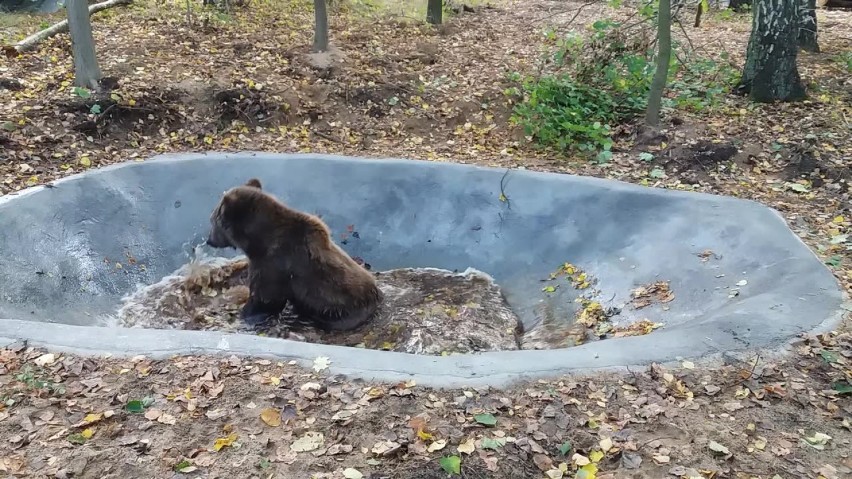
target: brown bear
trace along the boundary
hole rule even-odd
[[[263,191],[259,180],[252,178],[244,185],[226,191],[211,216],[211,228],[206,244],[216,248],[232,247],[243,251],[249,262],[249,298],[241,312],[241,318],[249,324],[255,324],[281,312],[289,301],[297,315],[327,330],[351,330],[367,322],[376,311],[383,297],[374,277],[332,241],[329,228],[317,217],[288,207],[271,195]]]

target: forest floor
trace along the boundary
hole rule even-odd
[[[852,264],[847,237],[852,226],[849,183],[852,172],[852,13],[819,10],[821,53],[800,55],[800,70],[810,90],[809,100],[794,104],[757,105],[732,94],[702,111],[666,110],[664,137],[639,143],[632,123],[619,128],[611,160],[602,164],[531,145],[512,121],[511,73],[536,74],[556,38],[572,31],[585,35],[594,21],[606,18],[630,20],[636,6],[613,7],[601,2],[530,0],[479,5],[435,28],[421,24],[405,6],[391,6],[372,14],[364,4],[331,7],[332,52],[311,56],[313,14],[309,2],[253,2],[226,15],[195,7],[191,25],[180,5],[142,1],[95,15],[94,32],[105,81],[103,94],[74,91],[68,35],[57,36],[27,55],[0,58],[0,194],[8,194],[91,168],[175,151],[238,150],[338,153],[370,157],[400,157],[592,175],[659,187],[723,194],[756,200],[781,211],[793,230],[827,263],[847,291],[852,291]],[[461,477],[736,478],[849,477],[852,472],[852,344],[848,317],[837,333],[801,339],[784,359],[758,357],[709,370],[686,362],[670,372],[657,366],[625,375],[605,374],[523,384],[504,390],[431,390],[415,384],[365,384],[286,364],[243,358],[181,357],[165,360],[74,357],[20,347],[0,351],[0,472],[20,477],[306,477],[439,478],[458,465]],[[693,53],[741,68],[750,26],[748,16],[713,13],[698,27],[675,28],[675,38],[696,48]],[[6,16],[0,22],[0,43],[15,42],[56,17]]]

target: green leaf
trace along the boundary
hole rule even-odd
[[[186,460],[184,460],[174,466],[174,470],[180,472],[180,471],[189,467],[192,465],[190,461]]]
[[[90,113],[95,114],[100,114],[102,110],[101,111],[101,106],[98,104],[93,104],[90,109]]]
[[[825,350],[821,350],[820,353],[821,357],[828,363],[837,363],[839,360],[837,354],[831,351]]]
[[[639,156],[640,160],[645,161],[652,161],[654,157],[654,155],[650,153],[646,152],[642,152]]]
[[[444,471],[452,475],[460,475],[460,468],[461,460],[459,456],[445,456],[440,459],[440,464]]]
[[[564,442],[559,446],[559,450],[562,456],[567,456],[572,450],[572,444],[569,442]]]
[[[832,384],[832,388],[837,391],[839,395],[852,395],[852,383],[845,381],[839,381]]]
[[[791,190],[801,193],[808,193],[810,190],[807,186],[799,183],[787,183],[787,187]]]
[[[613,155],[611,151],[607,150],[599,152],[596,159],[598,163],[606,163],[611,160],[611,159]]]
[[[491,449],[496,450],[501,447],[503,447],[506,443],[506,438],[482,438],[481,445],[482,449]]]
[[[67,435],[67,440],[73,444],[80,445],[84,444],[86,442],[86,438],[80,433],[76,433],[68,436]]]
[[[649,177],[652,178],[656,179],[660,179],[665,177],[665,172],[663,169],[659,168],[653,168],[649,174]]]
[[[840,267],[843,259],[841,255],[835,255],[826,260],[825,263],[826,264],[835,268]]]
[[[74,93],[75,94],[81,98],[86,99],[90,98],[92,95],[90,91],[84,88],[79,87],[75,87],[73,91]]]
[[[496,425],[497,421],[495,417],[491,414],[478,414],[473,417],[477,423],[488,426],[492,426]]]
[[[556,287],[554,286],[547,286],[543,288],[542,287],[542,291],[548,293],[552,293],[556,291]]]
[[[147,397],[140,400],[132,400],[127,402],[125,406],[125,410],[132,413],[141,413],[146,408],[153,404],[154,400],[152,397]]]
[[[9,121],[2,123],[2,129],[8,131],[15,131],[16,127],[14,123]]]
[[[267,469],[272,466],[271,465],[271,461],[270,460],[266,458],[262,458],[259,463],[258,467],[263,470]]]

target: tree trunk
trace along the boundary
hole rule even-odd
[[[729,9],[736,11],[742,11],[753,6],[753,0],[730,0],[728,6]]]
[[[434,25],[438,25],[442,23],[442,16],[443,0],[428,0],[427,7],[427,22]]]
[[[738,90],[743,93],[748,93],[754,101],[767,102],[778,100],[783,101],[795,101],[803,99],[806,95],[797,67],[799,19],[798,10],[800,0],[755,0],[752,30],[747,48],[746,61],[741,81]]]
[[[102,74],[97,62],[94,42],[89,14],[88,4],[86,0],[67,0],[66,5],[69,29],[72,45],[73,60],[75,71],[75,85],[96,90]]]
[[[662,97],[667,81],[672,50],[671,45],[671,5],[670,0],[659,0],[658,19],[658,52],[656,60],[656,70],[650,86],[645,120],[647,125],[654,127],[658,126],[660,122],[660,116]]]
[[[809,52],[818,53],[820,50],[818,40],[816,10],[816,0],[800,0],[800,13],[801,17],[798,40],[801,49]]]
[[[326,0],[314,0],[315,14],[315,35],[313,49],[314,52],[323,52],[328,50],[329,41],[328,20],[326,4]]]
[[[18,53],[23,53],[32,50],[42,41],[55,35],[68,31],[68,20],[63,20],[22,40],[13,46],[14,50]],[[132,0],[108,0],[103,2],[92,5],[88,7],[88,16],[98,12],[115,6],[132,4]]]

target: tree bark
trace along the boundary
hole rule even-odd
[[[805,89],[798,71],[797,64],[799,20],[798,9],[800,0],[755,0],[753,12],[752,30],[747,48],[746,61],[740,85],[737,87],[740,92],[750,94],[751,99],[759,102],[782,101],[795,101],[803,99],[806,95]]]
[[[442,23],[442,18],[443,0],[428,0],[427,7],[427,22],[434,25],[438,25]]]
[[[820,50],[818,40],[818,36],[816,12],[816,0],[800,0],[800,13],[801,17],[798,40],[799,40],[799,47],[803,50],[819,54]]]
[[[68,18],[68,22],[72,45],[73,60],[75,71],[75,85],[96,90],[98,86],[98,81],[103,77],[97,62],[94,40],[86,0],[67,0],[66,7]]]
[[[12,47],[19,53],[22,53],[33,50],[41,41],[61,33],[67,32],[69,28],[68,20],[63,20],[20,41]],[[132,3],[132,0],[109,0],[92,5],[88,7],[88,15],[92,15],[100,11],[119,5],[128,5]]]
[[[326,0],[314,0],[315,14],[315,35],[313,47],[313,52],[323,52],[328,50],[329,41],[328,20],[326,4]]]
[[[730,0],[728,6],[729,9],[736,11],[742,11],[753,6],[753,0]]]
[[[659,125],[662,97],[667,81],[672,50],[671,45],[671,5],[670,0],[659,0],[658,17],[658,52],[656,60],[656,70],[649,89],[645,122],[649,126],[655,127]]]

